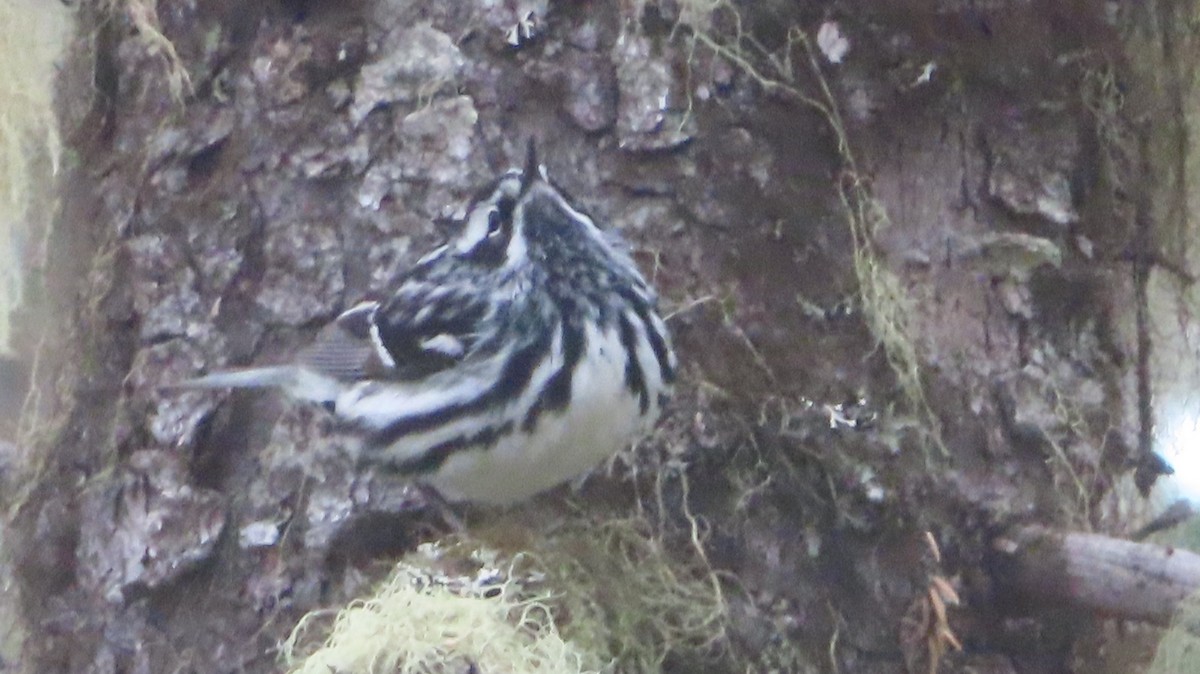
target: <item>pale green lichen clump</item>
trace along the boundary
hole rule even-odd
[[[8,349],[10,337],[8,313],[21,298],[23,261],[35,252],[44,233],[29,231],[31,205],[46,201],[44,194],[34,194],[34,189],[49,184],[48,174],[57,170],[61,153],[61,144],[53,104],[53,88],[57,62],[64,46],[70,25],[69,13],[60,3],[37,0],[11,0],[0,5],[0,107],[0,352]]]
[[[727,608],[718,581],[696,546],[672,555],[646,519],[572,520],[529,543],[530,552],[500,553],[475,540],[425,546],[403,560],[372,597],[354,602],[337,612],[328,637],[315,650],[310,645],[328,613],[317,611],[302,619],[283,649],[291,671],[299,673],[427,673],[465,670],[473,664],[479,672],[558,673],[625,671],[658,671],[670,654],[694,658],[729,658],[726,633]]]
[[[331,634],[321,646],[305,657],[299,656],[299,645],[320,618],[320,612],[304,617],[283,649],[293,672],[317,674],[344,673],[416,674],[468,671],[473,666],[482,671],[501,671],[516,674],[567,674],[588,672],[583,663],[589,659],[572,644],[561,637],[546,605],[535,599],[521,598],[519,589],[511,579],[497,584],[481,582],[462,584],[411,562],[401,563],[373,597],[353,602],[338,612]]]
[[[1181,602],[1176,617],[1159,644],[1153,661],[1147,670],[1147,674],[1186,674],[1195,671],[1196,664],[1200,659],[1200,620],[1200,591]]]

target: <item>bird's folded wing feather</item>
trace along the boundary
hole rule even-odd
[[[455,297],[442,294],[431,297],[418,295],[405,298],[397,296],[386,303],[364,302],[346,311],[320,333],[314,343],[297,354],[297,365],[343,382],[369,379],[416,380],[453,366],[467,355],[478,334],[477,322],[484,313],[485,307],[456,301]]]
[[[372,338],[371,326],[374,314],[378,306],[378,302],[363,302],[341,314],[337,319],[321,330],[312,344],[299,352],[296,357],[296,364],[340,381],[352,381],[385,376],[389,364],[382,358],[379,346]]]
[[[375,329],[379,342],[395,364],[391,377],[406,380],[420,379],[453,366],[470,356],[478,346],[482,333],[481,326],[488,314],[488,306],[478,291],[433,284],[403,289],[380,307],[374,317]]]

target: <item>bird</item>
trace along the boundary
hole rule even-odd
[[[384,299],[361,301],[339,315],[287,364],[219,371],[182,382],[182,388],[280,388],[293,398],[326,406],[346,430],[357,437],[357,461],[383,473],[401,475],[433,488],[445,501],[503,505],[521,501],[576,478],[652,431],[670,400],[679,365],[656,292],[631,257],[628,245],[617,231],[603,227],[550,179],[530,140],[523,167],[505,170],[475,193],[457,233],[401,274]]]

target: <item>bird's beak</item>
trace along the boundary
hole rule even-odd
[[[530,137],[527,144],[527,151],[525,164],[522,175],[520,189],[521,195],[525,194],[532,185],[541,175],[540,168],[537,157],[536,144],[534,137]]]

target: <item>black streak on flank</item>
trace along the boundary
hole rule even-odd
[[[646,334],[659,366],[662,377],[662,381],[666,384],[672,384],[675,380],[675,372],[670,363],[664,336],[654,329],[649,310],[645,302],[635,292],[626,290],[620,294],[633,306],[639,318],[646,328]]]
[[[575,370],[583,355],[586,340],[582,327],[574,320],[564,319],[562,323],[563,337],[563,364],[549,379],[524,419],[521,429],[528,434],[535,428],[538,418],[543,411],[558,411],[564,409],[570,401],[573,376]]]
[[[640,414],[645,415],[649,408],[649,396],[643,371],[637,357],[637,336],[635,328],[626,315],[622,314],[619,320],[620,339],[627,356],[627,360],[625,372],[625,381],[627,388],[639,398]]]
[[[420,455],[393,465],[393,470],[402,475],[412,475],[427,474],[437,470],[452,456],[458,452],[472,450],[489,450],[504,436],[513,432],[513,422],[509,421],[498,426],[490,426],[472,436],[459,436],[433,446]]]
[[[541,331],[536,340],[527,344],[510,355],[496,383],[470,400],[451,404],[426,413],[402,418],[386,426],[367,440],[368,446],[381,447],[393,444],[407,435],[427,431],[457,419],[516,399],[528,385],[537,366],[547,356],[552,340],[552,331]]]

